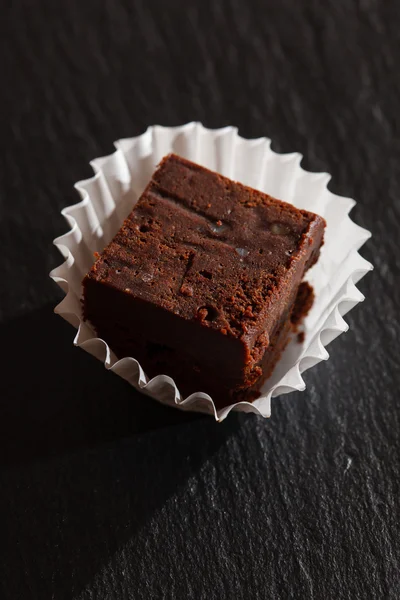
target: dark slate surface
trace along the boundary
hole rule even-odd
[[[400,598],[399,423],[399,235],[400,149],[398,135],[400,96],[399,3],[376,0],[269,0],[168,0],[3,1],[0,180],[0,332],[2,347],[0,390],[0,598],[8,600],[164,598],[393,599]],[[202,416],[184,415],[143,398],[88,355],[72,347],[73,329],[51,313],[61,294],[46,275],[60,260],[50,241],[67,229],[59,209],[77,200],[72,183],[90,175],[89,159],[112,152],[112,140],[140,133],[150,124],[178,125],[194,119],[212,127],[235,124],[246,137],[270,136],[277,151],[301,151],[306,169],[332,172],[331,190],[358,199],[353,218],[375,234],[362,252],[377,268],[360,285],[368,300],[347,317],[351,331],[332,344],[330,360],[306,374],[307,391],[275,400],[271,420],[235,414],[220,426]]]

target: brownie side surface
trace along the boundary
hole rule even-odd
[[[282,318],[289,319],[303,273],[317,259],[323,236],[324,222],[322,218],[239,184],[172,154],[163,160],[143,194],[117,234],[98,259],[84,280],[84,314],[119,357],[140,352],[145,370],[156,347],[163,346],[186,357],[207,371],[204,376],[223,379],[227,389],[246,389],[262,376],[262,358]]]

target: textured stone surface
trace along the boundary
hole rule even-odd
[[[7,599],[231,598],[396,599],[400,596],[399,423],[399,355],[400,263],[398,250],[400,179],[400,148],[396,133],[400,100],[399,43],[400,10],[397,3],[368,0],[310,1],[171,0],[167,3],[121,0],[64,2],[18,0],[4,10],[2,44],[3,86],[0,101],[0,236],[2,251],[0,262],[0,336],[8,355],[2,360],[0,384],[0,532],[0,597]],[[59,210],[77,199],[72,183],[91,174],[88,160],[111,152],[113,139],[141,133],[148,124],[176,125],[196,119],[211,127],[236,124],[245,137],[269,135],[276,150],[304,152],[304,167],[333,173],[332,190],[360,201],[352,217],[375,234],[362,253],[377,267],[360,285],[368,300],[347,317],[351,331],[332,344],[332,359],[306,374],[307,392],[274,400],[271,420],[233,414],[224,424],[160,407],[135,392],[86,354],[72,347],[73,329],[50,313],[60,294],[46,275],[60,260],[50,241],[67,229]],[[19,356],[29,357],[21,373],[14,359]]]

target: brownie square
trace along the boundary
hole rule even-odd
[[[243,399],[254,400],[261,385],[271,373],[289,337],[292,327],[291,315],[296,314],[297,323],[302,310],[295,298],[300,297],[304,306],[304,286],[299,294],[299,286],[306,270],[317,261],[323,240],[325,222],[322,218],[235,182],[171,153],[163,159],[144,192],[116,235],[97,260],[83,281],[83,318],[89,321],[118,357],[134,356],[150,377],[161,373],[173,377],[183,396],[200,390],[209,393],[218,407]]]

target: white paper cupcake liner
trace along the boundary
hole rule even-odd
[[[115,153],[90,162],[96,175],[75,185],[83,200],[61,211],[71,229],[53,241],[66,261],[49,274],[67,295],[54,311],[78,329],[73,343],[103,361],[106,368],[121,376],[137,389],[163,403],[181,408],[213,414],[220,422],[233,410],[256,413],[265,417],[270,417],[271,398],[292,391],[306,389],[301,373],[329,356],[325,346],[349,328],[342,317],[364,298],[355,285],[373,266],[358,254],[358,250],[370,236],[370,232],[356,225],[348,216],[356,201],[331,193],[327,188],[329,174],[307,172],[300,167],[302,154],[278,154],[270,149],[271,140],[264,138],[249,140],[240,137],[235,126],[210,131],[197,122],[174,128],[151,126],[144,134],[134,138],[118,140]],[[314,290],[316,300],[304,323],[305,339],[301,345],[294,339],[288,346],[270,379],[262,387],[260,397],[252,403],[242,402],[217,410],[210,396],[199,391],[183,399],[174,380],[162,373],[149,380],[135,357],[118,360],[104,340],[97,338],[89,323],[83,321],[81,307],[82,279],[94,261],[93,252],[101,252],[115,234],[146,186],[157,164],[171,151],[233,179],[324,217],[327,223],[325,241],[319,261],[306,275]]]

